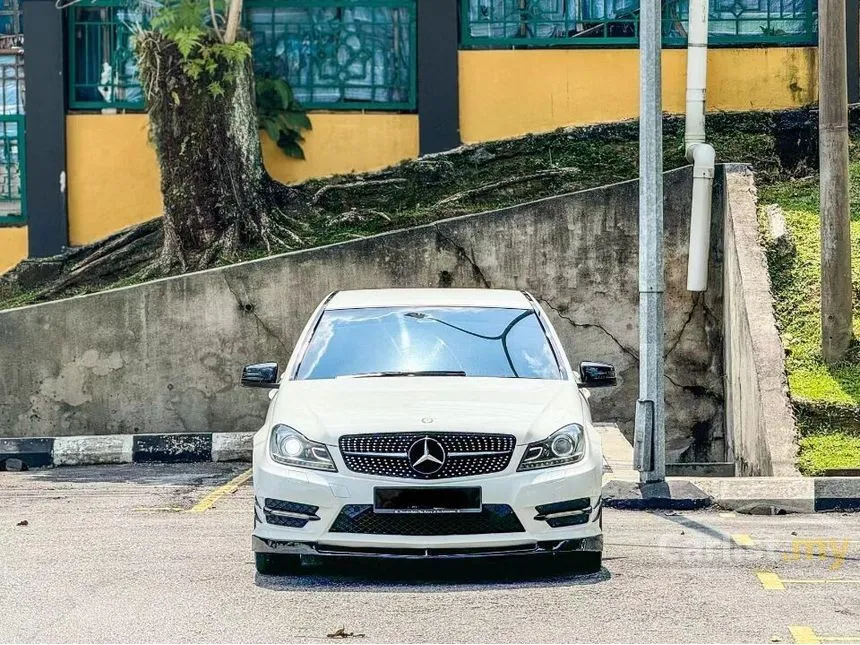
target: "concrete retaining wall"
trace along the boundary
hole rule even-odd
[[[724,353],[726,380],[726,425],[730,456],[734,458],[738,475],[754,475],[795,476],[799,474],[796,468],[795,427],[785,374],[784,351],[776,326],[766,262],[759,238],[755,185],[752,174],[746,166],[726,166],[725,279],[724,321],[725,333]]]
[[[261,425],[268,400],[264,392],[241,389],[237,381],[242,364],[270,359],[285,363],[303,325],[317,303],[331,290],[364,287],[455,286],[517,288],[530,290],[548,310],[573,363],[586,359],[612,361],[619,368],[620,388],[594,392],[594,419],[617,421],[630,439],[638,384],[637,251],[638,185],[633,181],[323,248],[294,253],[87,296],[0,312],[0,437],[251,431]],[[670,462],[724,459],[722,340],[722,238],[714,235],[710,291],[696,297],[685,290],[687,237],[691,174],[689,168],[667,173],[665,190],[667,405]],[[722,228],[722,176],[719,172],[713,227]]]

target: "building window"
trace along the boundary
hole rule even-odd
[[[293,87],[296,98],[308,109],[346,109],[413,110],[416,104],[415,61],[416,28],[415,19],[415,0],[248,0],[244,22],[252,37],[256,74],[287,79]],[[132,26],[141,22],[141,14],[121,0],[97,0],[93,3],[74,4],[70,9],[69,26],[70,108],[75,109],[143,109],[144,105],[132,42]]]
[[[24,125],[25,101],[23,46],[21,23],[21,14],[17,0],[1,0],[0,5],[0,82],[2,86],[0,97],[0,225],[20,225],[26,221],[25,157]]]
[[[307,109],[414,110],[416,105],[416,0],[249,0],[246,21],[252,37],[256,75],[287,79],[298,101]]]
[[[96,0],[92,2],[74,4],[69,11],[69,46],[70,106],[74,109],[143,109],[143,103],[132,39],[132,26],[141,23],[141,13],[121,0]]]
[[[479,48],[636,46],[638,42],[639,0],[461,0],[461,41],[464,46]],[[709,24],[710,42],[714,46],[763,45],[811,45],[817,43],[817,0],[710,0]],[[685,46],[689,0],[663,0],[663,24],[664,44],[668,46]]]

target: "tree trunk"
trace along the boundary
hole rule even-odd
[[[240,63],[218,59],[217,69],[211,74],[204,72],[195,80],[186,73],[183,58],[174,42],[158,33],[146,32],[136,39],[142,85],[146,96],[151,135],[159,160],[164,208],[164,242],[160,265],[162,272],[178,264],[184,270],[207,266],[218,257],[234,259],[240,247],[260,245],[270,252],[278,247],[290,248],[285,238],[296,239],[289,229],[273,220],[279,204],[289,200],[289,189],[273,181],[264,169],[255,108],[254,82],[250,56]]]

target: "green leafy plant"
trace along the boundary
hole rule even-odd
[[[258,76],[256,80],[256,95],[259,124],[261,129],[265,129],[269,136],[287,156],[299,159],[306,158],[300,144],[304,141],[303,131],[312,130],[312,125],[305,112],[295,98],[289,84],[281,78]]]
[[[197,34],[201,37],[206,34],[209,8],[208,2],[199,0],[167,0],[156,5],[150,20],[150,28],[169,37],[178,43],[185,36],[181,34],[192,35]],[[223,0],[220,4],[223,10]]]
[[[218,26],[224,23],[225,0],[167,0],[156,7],[150,22],[150,28],[173,41],[183,59],[183,70],[190,78],[203,84],[213,96],[224,96],[224,83],[234,82],[235,78],[233,72],[219,70],[219,63],[228,63],[228,71],[232,64],[241,63],[252,56],[250,44],[233,36],[229,38]],[[231,4],[239,1],[232,0]]]

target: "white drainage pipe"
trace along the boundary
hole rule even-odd
[[[711,241],[711,213],[715,158],[714,148],[707,144],[698,144],[692,147],[693,175],[692,205],[690,227],[687,287],[689,291],[707,291],[709,252]]]
[[[690,230],[687,289],[691,291],[703,291],[707,289],[710,241],[711,210],[715,161],[715,151],[705,140],[705,108],[707,65],[708,27],[708,0],[690,0],[689,9],[685,138],[686,157],[693,165],[693,189]]]

